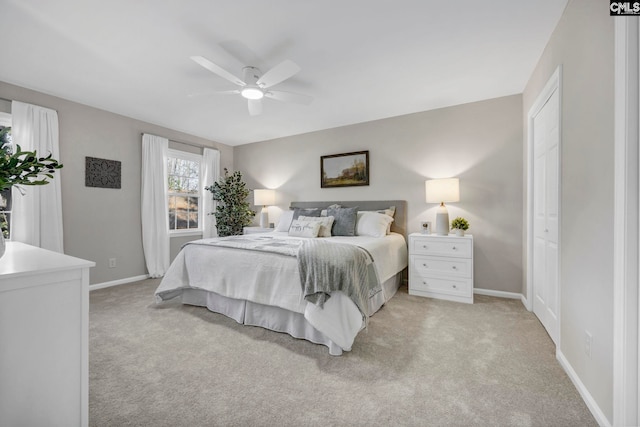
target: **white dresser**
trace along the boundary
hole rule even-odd
[[[5,254],[0,260],[0,426],[88,426],[88,358],[89,270],[95,263],[16,242],[8,242]]]
[[[453,235],[444,236],[413,233],[409,235],[409,294],[467,303],[473,303],[473,238],[471,234],[460,237]]]

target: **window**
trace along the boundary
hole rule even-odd
[[[0,229],[5,239],[10,239],[11,235],[10,231],[12,203],[12,193],[11,188],[0,193]],[[7,148],[10,154],[12,150],[11,125],[10,115],[3,112],[0,116],[0,147]]]
[[[169,229],[171,234],[190,232],[202,232],[201,217],[202,210],[200,181],[201,173],[202,156],[170,149],[168,153],[167,161],[168,193],[169,201],[168,205]]]
[[[11,191],[10,189],[0,193],[0,229],[5,239],[9,240],[11,236],[10,230],[11,218]]]

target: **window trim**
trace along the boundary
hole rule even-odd
[[[11,218],[13,217],[13,201],[14,197],[13,187],[8,190],[9,199],[7,199],[4,207],[1,206],[1,196],[2,192],[0,192],[0,214],[4,214]],[[12,114],[0,111],[0,129],[3,129],[7,127],[12,128]],[[7,219],[8,227],[8,233],[9,237],[5,237],[5,241],[11,241],[11,235],[12,237],[11,229],[12,219]],[[15,142],[12,141],[11,146],[12,152],[15,152]],[[12,208],[7,210],[7,205]],[[10,133],[11,135],[14,129]],[[0,228],[0,234],[2,231]]]
[[[202,235],[204,231],[203,214],[203,210],[204,188],[202,184],[203,168],[203,155],[180,150],[169,148],[167,151],[167,158],[177,158],[192,161],[197,161],[200,166],[199,171],[198,194],[197,192],[198,202],[198,228],[186,229],[170,229],[168,230],[170,238],[175,237],[193,236]],[[168,187],[168,182],[165,182],[165,186],[167,193],[167,199],[166,214],[168,219],[169,211],[168,201],[170,194]],[[165,161],[165,168],[167,181],[169,174],[167,161]]]

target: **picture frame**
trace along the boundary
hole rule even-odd
[[[85,186],[88,187],[106,188],[113,189],[121,189],[121,163],[120,161],[97,158],[86,156],[85,159]]]
[[[430,221],[425,221],[427,222],[421,222],[421,232],[424,234],[431,234],[432,226]]]
[[[320,172],[321,188],[347,187],[354,186],[369,186],[369,151],[354,152],[321,156],[320,160],[321,164]]]

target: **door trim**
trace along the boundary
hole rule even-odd
[[[560,348],[561,336],[561,289],[560,274],[562,266],[560,257],[562,240],[561,226],[562,222],[562,184],[562,76],[562,66],[560,65],[555,70],[529,110],[527,117],[528,130],[527,141],[527,176],[526,221],[526,243],[525,247],[526,253],[525,259],[526,263],[526,307],[528,311],[533,311],[533,246],[534,242],[533,233],[534,202],[533,204],[534,172],[533,164],[534,156],[533,123],[534,119],[552,95],[557,91],[559,104],[558,115],[559,136],[558,141],[558,227],[558,260],[557,281],[558,285],[557,332],[556,350]]]
[[[640,395],[640,370],[638,366],[640,355],[640,332],[639,309],[640,305],[639,274],[640,213],[639,200],[640,183],[639,178],[640,160],[639,156],[640,90],[638,83],[640,72],[638,63],[640,55],[639,25],[637,19],[615,18],[615,72],[614,135],[615,152],[614,169],[614,236],[613,317],[613,421],[614,426],[638,425],[640,421],[640,410],[638,402]]]

